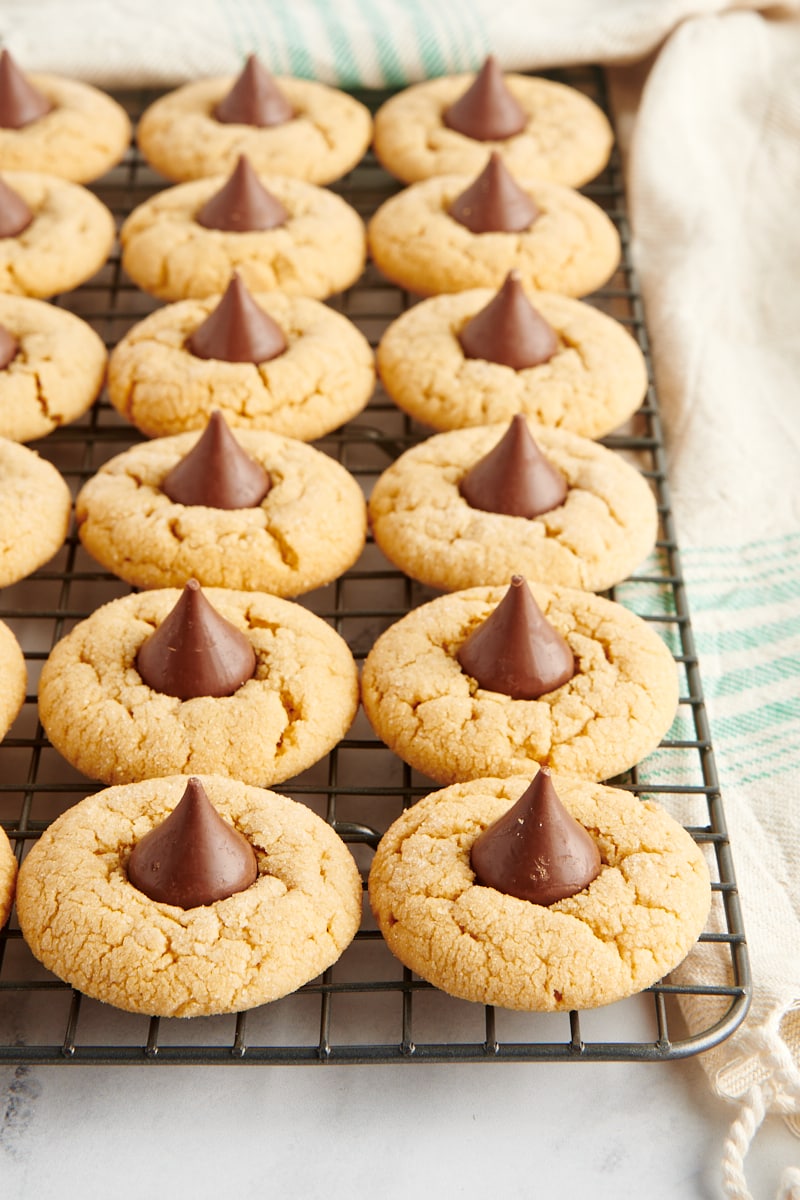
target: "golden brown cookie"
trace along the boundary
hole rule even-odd
[[[468,175],[445,175],[415,183],[382,203],[368,225],[369,249],[376,264],[388,279],[423,296],[484,287],[499,288],[512,268],[518,269],[526,287],[578,297],[594,291],[609,280],[620,260],[619,236],[610,218],[594,202],[568,188],[527,177],[515,180],[541,212],[528,229],[518,232],[474,233],[447,213],[451,204],[473,181]]]
[[[457,335],[496,295],[492,288],[477,288],[433,297],[413,306],[389,325],[379,343],[377,355],[378,370],[385,388],[398,405],[416,419],[441,431],[508,420],[519,412],[544,425],[557,426],[592,439],[606,435],[638,409],[647,388],[647,369],[641,350],[624,327],[590,305],[558,294],[531,291],[529,299],[557,334],[558,350],[548,362],[518,370],[482,359],[466,358]]]
[[[514,174],[579,187],[599,173],[607,163],[613,142],[613,132],[604,114],[589,98],[572,88],[550,80],[511,73],[504,75],[504,82],[528,118],[520,132],[506,138],[483,141],[466,136],[443,123],[443,112],[467,90],[475,77],[469,74],[447,76],[410,86],[382,104],[375,117],[374,149],[386,169],[408,184],[438,175],[476,173],[482,169],[491,151],[498,151]]]
[[[179,587],[194,576],[203,586],[265,591],[282,596],[295,596],[331,581],[351,567],[363,549],[366,533],[365,501],[359,485],[341,464],[304,443],[266,432],[236,431],[235,438],[241,448],[270,474],[271,486],[260,505],[230,509],[175,503],[160,487],[167,475],[197,442],[200,434],[190,433],[140,444],[108,461],[84,486],[75,501],[79,536],[87,550],[107,568],[136,587]]]
[[[131,135],[131,125],[125,110],[109,96],[88,84],[51,74],[34,73],[27,76],[28,80],[52,105],[51,111],[20,128],[0,128],[0,169],[44,172],[81,184],[97,179],[121,160],[128,147]]]
[[[200,696],[184,701],[148,687],[136,668],[136,657],[143,643],[175,607],[181,592],[165,588],[123,597],[98,609],[57,644],[43,667],[39,688],[39,717],[53,745],[82,773],[107,783],[129,782],[171,773],[216,773],[263,786],[286,780],[320,759],[343,737],[354,717],[358,702],[357,668],[344,640],[321,619],[299,605],[265,594],[211,588],[204,593],[215,610],[245,635],[256,655],[256,674],[229,696]]]
[[[361,881],[353,859],[333,829],[303,805],[269,791],[210,775],[201,780],[215,809],[255,847],[259,875],[251,887],[210,904],[188,909],[150,899],[127,880],[126,865],[133,845],[174,810],[187,784],[183,775],[110,788],[81,801],[58,818],[31,849],[20,872],[17,905],[22,934],[43,965],[87,995],[129,1011],[161,1016],[192,1016],[244,1010],[281,997],[309,981],[339,958],[358,928],[361,912]]]
[[[72,503],[70,491],[57,469],[31,449],[3,438],[0,442],[0,587],[4,587],[28,576],[51,559],[64,543],[68,532]]]
[[[213,115],[214,106],[228,93],[236,80],[229,76],[191,82],[156,100],[143,114],[137,126],[137,143],[150,164],[168,179],[178,182],[219,174],[233,168],[239,155],[246,154],[257,171],[301,179],[313,184],[326,184],[341,177],[360,160],[371,139],[372,122],[369,110],[352,96],[318,82],[281,76],[273,80],[294,111],[294,118],[281,124],[262,126],[219,122]]]
[[[23,442],[46,436],[55,429],[74,420],[90,408],[102,386],[105,375],[107,356],[103,341],[88,324],[70,312],[45,302],[23,297],[0,294],[0,325],[16,339],[18,347],[14,357],[0,373],[0,436]]]
[[[12,631],[4,622],[0,621],[0,699],[0,739],[5,736],[19,712],[25,700],[27,680],[27,669],[22,651]],[[0,866],[0,877],[3,870]]]
[[[515,571],[548,584],[601,591],[626,578],[654,547],[658,517],[653,493],[642,475],[618,455],[595,443],[562,430],[551,430],[529,422],[530,431],[544,456],[568,481],[566,502],[532,519],[473,508],[458,490],[467,471],[494,448],[506,432],[507,425],[491,425],[440,434],[407,451],[375,482],[368,507],[375,540],[389,559],[403,571],[426,584],[444,590],[506,584]]]
[[[433,793],[409,808],[384,835],[374,858],[369,881],[371,903],[383,935],[394,954],[407,966],[442,990],[469,1000],[521,1010],[552,1011],[593,1008],[616,1001],[648,987],[681,962],[703,930],[711,899],[708,869],[700,849],[685,830],[660,807],[621,790],[562,776],[552,777],[562,803],[598,843],[602,862],[600,873],[585,890],[545,907],[478,884],[470,862],[470,849],[480,833],[511,807],[531,782],[527,775],[507,778],[480,778]]]
[[[14,899],[17,874],[17,861],[5,831],[0,828],[0,928],[4,925],[8,918]]]
[[[317,300],[275,292],[258,293],[253,299],[280,325],[288,344],[285,353],[259,364],[197,358],[186,348],[186,341],[219,303],[219,295],[182,301],[160,308],[130,329],[110,354],[108,396],[119,412],[151,438],[204,427],[212,411],[219,408],[232,428],[269,430],[306,441],[324,436],[363,410],[373,390],[375,375],[372,351],[366,339],[348,319]]]
[[[530,588],[547,621],[563,636],[575,656],[577,672],[567,683],[535,700],[523,700],[483,689],[461,667],[455,655],[469,634],[489,616],[508,590],[501,587],[475,588],[440,597],[408,613],[380,636],[364,662],[361,700],[378,736],[410,765],[437,782],[446,784],[489,775],[505,776],[528,772],[537,764],[548,764],[553,770],[592,780],[608,779],[630,768],[654,749],[672,724],[678,700],[677,670],[665,643],[642,619],[616,603],[587,592],[566,588],[552,589],[531,581]]]
[[[289,213],[286,224],[270,229],[240,232],[206,228],[195,220],[195,215],[228,181],[221,174],[165,189],[133,210],[120,231],[124,268],[138,286],[165,301],[222,294],[235,270],[251,292],[278,290],[323,300],[353,284],[363,270],[366,254],[364,225],[357,213],[339,195],[303,181],[278,175],[260,176],[261,182]]]
[[[51,175],[37,172],[3,170],[2,181],[22,198],[33,212],[33,220],[20,234],[0,238],[0,292],[44,299],[76,287],[94,275],[105,262],[114,242],[115,230],[113,218],[109,210],[86,188]]]

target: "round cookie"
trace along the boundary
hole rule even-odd
[[[418,182],[383,202],[368,225],[368,245],[376,265],[389,280],[422,296],[483,287],[499,288],[512,268],[519,269],[524,286],[576,297],[588,294],[603,285],[615,271],[620,259],[620,241],[615,226],[603,210],[580,193],[556,184],[520,178],[515,181],[533,200],[540,213],[529,229],[518,232],[492,232],[476,234],[447,214],[451,203],[474,182],[468,175],[446,175]]]
[[[6,439],[0,439],[0,587],[8,586],[28,576],[54,556],[66,539],[71,514],[72,500],[69,488],[57,469],[31,449]]]
[[[234,437],[241,448],[268,472],[272,486],[258,507],[227,509],[175,503],[160,488],[166,476],[197,442],[200,434],[190,433],[140,444],[108,461],[82,488],[76,500],[76,519],[82,544],[101,564],[136,587],[180,587],[193,577],[203,586],[265,591],[282,596],[294,596],[334,580],[352,566],[364,547],[366,532],[365,501],[360,487],[343,465],[304,443],[269,433],[239,430]]]
[[[373,123],[368,109],[348,94],[314,81],[277,76],[273,81],[294,110],[295,116],[285,123],[263,127],[218,121],[212,114],[216,104],[228,94],[236,79],[228,76],[191,82],[156,100],[143,114],[137,126],[137,143],[150,165],[169,179],[177,182],[212,176],[233,168],[240,154],[245,154],[259,173],[273,173],[301,179],[314,184],[327,184],[339,178],[357,164],[370,142]]]
[[[125,221],[120,232],[123,266],[137,286],[165,301],[222,294],[236,270],[250,292],[280,290],[290,294],[324,299],[350,286],[361,274],[365,261],[365,230],[359,215],[339,195],[303,181],[276,175],[260,175],[261,182],[290,214],[284,226],[264,230],[232,232],[204,227],[194,219],[199,209],[227,183],[226,177],[219,175],[167,188],[136,208]]]
[[[33,73],[27,76],[28,81],[53,104],[51,111],[21,128],[0,128],[0,169],[44,172],[81,184],[97,179],[121,160],[130,142],[131,125],[125,110],[109,96],[88,84],[54,75]]]
[[[407,184],[450,173],[477,173],[484,167],[490,151],[498,151],[513,174],[578,187],[595,177],[607,163],[614,137],[606,116],[590,99],[574,89],[545,79],[510,73],[503,76],[505,84],[527,115],[527,123],[519,133],[501,140],[476,140],[446,126],[441,116],[470,86],[475,76],[468,74],[442,77],[410,86],[385,102],[375,114],[374,150],[386,169]]]
[[[231,427],[268,430],[307,441],[324,436],[363,410],[373,391],[375,376],[373,353],[366,339],[348,319],[317,300],[275,292],[260,293],[253,298],[280,326],[288,343],[286,352],[260,364],[228,362],[196,357],[186,348],[186,340],[219,303],[219,296],[186,300],[158,309],[128,331],[111,353],[108,377],[108,397],[119,412],[149,436],[169,435],[204,427],[212,411],[220,409]]]
[[[470,862],[470,849],[480,833],[509,809],[530,784],[529,776],[478,779],[431,794],[407,810],[384,835],[373,861],[369,881],[370,901],[379,925],[392,952],[407,966],[444,991],[469,1000],[521,1010],[562,1011],[602,1006],[648,988],[682,961],[703,930],[711,902],[709,875],[703,854],[690,835],[659,806],[618,789],[561,776],[552,778],[562,803],[598,844],[602,861],[600,874],[581,892],[545,907],[477,884]]]
[[[25,700],[27,681],[27,671],[23,653],[12,631],[4,622],[0,621],[0,682],[0,738],[4,738],[16,718]],[[2,892],[3,869],[0,861],[0,895]]]
[[[497,294],[492,288],[479,288],[432,297],[412,307],[388,326],[377,348],[377,366],[384,388],[399,406],[417,420],[441,431],[508,420],[519,412],[544,425],[559,427],[590,438],[602,437],[628,418],[639,406],[647,389],[647,369],[641,350],[624,327],[587,303],[548,292],[531,293],[532,304],[556,332],[559,349],[548,362],[520,370],[481,359],[466,358],[457,336],[462,329]]]
[[[0,292],[46,299],[58,293],[75,288],[96,273],[105,262],[114,242],[115,232],[114,220],[109,210],[86,188],[54,176],[38,172],[3,170],[2,180],[23,198],[33,213],[33,220],[18,236],[0,238]]]
[[[22,442],[44,437],[55,429],[74,420],[90,408],[102,386],[105,375],[107,356],[103,341],[88,324],[72,313],[45,302],[23,297],[0,294],[0,324],[18,340],[18,352],[5,369],[0,370],[0,436]]]
[[[14,899],[17,874],[17,861],[5,831],[0,828],[0,928],[4,925],[8,918]]]
[[[39,686],[39,716],[50,741],[78,771],[107,783],[123,783],[178,772],[189,774],[215,773],[263,786],[286,780],[322,758],[346,734],[358,706],[358,672],[346,643],[327,623],[297,604],[262,593],[209,588],[204,594],[213,607],[247,637],[256,655],[256,673],[228,697],[201,696],[184,701],[146,686],[135,665],[140,647],[177,604],[181,591],[164,588],[123,597],[100,607],[56,645],[44,665]]]
[[[658,516],[654,496],[643,475],[618,455],[593,442],[563,431],[528,424],[538,448],[566,479],[569,488],[565,503],[532,519],[475,509],[462,497],[458,486],[468,470],[494,448],[506,432],[507,425],[491,425],[439,434],[405,452],[377,480],[368,504],[375,541],[390,560],[404,572],[430,586],[445,590],[505,584],[515,572],[548,584],[601,591],[624,579],[652,550],[657,534]]]
[[[239,1011],[274,1000],[300,987],[336,961],[355,935],[361,916],[361,880],[351,855],[334,830],[305,806],[275,793],[211,775],[201,779],[213,807],[255,847],[259,872],[255,884],[224,899],[190,909],[152,900],[127,881],[126,866],[133,845],[164,820],[180,801],[187,779],[181,775],[106,789],[71,807],[55,821],[31,849],[20,871],[16,902],[20,926],[30,949],[47,968],[87,995],[129,1011],[160,1016],[194,1016]]]
[[[678,700],[677,670],[666,645],[644,621],[617,603],[578,589],[552,588],[530,581],[530,590],[547,620],[565,638],[576,659],[577,671],[569,682],[535,700],[517,699],[481,688],[461,667],[455,655],[469,633],[486,619],[508,590],[501,587],[476,588],[446,595],[420,606],[391,626],[378,639],[364,662],[361,701],[378,736],[410,765],[437,782],[446,784],[493,774],[502,777],[531,771],[536,764],[547,764],[552,770],[591,780],[606,780],[630,768],[654,749],[672,724]]]

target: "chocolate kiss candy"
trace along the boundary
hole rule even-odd
[[[39,90],[34,87],[20,69],[8,51],[4,49],[0,55],[0,128],[20,129],[32,123],[52,110],[53,105]]]
[[[254,674],[257,659],[250,643],[243,634],[217,612],[204,596],[197,581],[190,579],[175,607],[141,647],[136,658],[136,666],[144,682],[154,690],[184,700],[201,696],[223,697],[231,695]]]
[[[264,187],[246,157],[241,155],[230,177],[223,187],[204,204],[196,215],[195,220],[206,228],[230,232],[242,232],[273,229],[286,223],[289,215],[281,202]]]
[[[236,362],[259,363],[273,359],[286,350],[286,341],[282,331],[275,321],[257,305],[237,273],[234,274],[220,302],[189,338],[187,344],[191,353],[200,358]]]
[[[522,190],[513,178],[497,153],[493,151],[485,168],[472,184],[453,201],[448,211],[449,215],[474,233],[497,232],[520,232],[529,228],[539,214],[539,210],[526,192]]]
[[[479,835],[471,849],[471,865],[479,884],[539,905],[548,905],[582,891],[596,878],[602,868],[598,846],[590,835],[566,810],[555,791],[548,768],[542,767],[522,797],[502,816]]]
[[[568,490],[566,480],[541,452],[529,431],[526,420],[520,413],[512,419],[507,431],[493,449],[470,469],[460,483],[460,493],[471,507],[486,511],[528,518],[547,512],[563,504]]]
[[[169,816],[135,845],[128,861],[128,879],[133,886],[153,900],[187,909],[210,904],[248,888],[258,877],[257,861],[252,845],[219,815],[209,800],[200,780],[190,776],[182,799]]]
[[[506,694],[514,699],[534,699],[563,685],[575,674],[575,664],[573,654],[568,644],[544,617],[522,576],[515,575],[505,596],[487,619],[470,634],[457,653],[458,662],[466,673],[474,678],[482,689]]]
[[[4,326],[0,325],[0,370],[5,369],[14,359],[19,349],[19,345],[18,341]]]
[[[230,91],[213,109],[213,115],[220,123],[240,124],[262,127],[274,126],[288,122],[294,115],[294,111],[286,98],[277,86],[272,76],[254,55],[247,56],[245,65]]]
[[[510,271],[502,287],[495,297],[464,326],[458,336],[458,340],[467,358],[484,360],[504,365],[519,370],[542,364],[550,360],[558,350],[558,339],[553,329],[533,307],[523,288],[519,271],[515,269]]]
[[[442,114],[443,123],[448,127],[468,137],[481,141],[500,140],[510,137],[522,131],[528,123],[527,115],[506,85],[502,72],[494,56],[489,54],[480,71],[467,91]]]
[[[266,470],[243,450],[229,429],[221,412],[217,410],[212,413],[206,429],[190,452],[173,467],[163,480],[161,490],[174,502],[184,505],[200,505],[220,509],[238,509],[258,506],[267,494],[272,483]]]
[[[0,178],[0,238],[17,236],[27,228],[33,220],[34,214],[24,199]]]

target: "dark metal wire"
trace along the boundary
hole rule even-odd
[[[620,1014],[612,1039],[593,1036],[591,1014],[534,1014],[505,1033],[507,1013],[446,997],[394,961],[368,916],[340,962],[290,997],[249,1013],[184,1022],[131,1017],[86,999],[39,967],[24,944],[14,918],[0,936],[0,1063],[236,1063],[241,1064],[655,1060],[677,1059],[708,1048],[728,1036],[744,1018],[749,1001],[750,977],[741,914],[670,504],[657,395],[652,387],[630,427],[604,439],[606,446],[633,457],[654,489],[660,514],[660,569],[636,572],[625,585],[625,602],[671,637],[686,691],[679,702],[691,721],[693,735],[665,739],[659,752],[699,782],[649,782],[635,769],[616,782],[638,794],[657,795],[661,801],[703,803],[707,815],[688,827],[695,840],[711,847],[717,867],[713,890],[722,907],[722,928],[702,934],[701,943],[718,948],[723,968],[706,982],[662,981],[648,990],[644,1004],[653,1006],[648,1031],[634,1037],[624,1003],[607,1011]],[[13,628],[25,652],[30,680],[24,710],[0,748],[0,819],[20,857],[56,815],[97,787],[70,770],[48,744],[36,717],[35,686],[41,664],[56,641],[97,606],[130,590],[87,558],[73,528],[60,555],[33,576],[0,594],[0,617]],[[321,765],[279,789],[319,810],[359,855],[364,874],[382,831],[402,810],[433,788],[378,742],[365,723],[359,723]],[[433,594],[392,569],[370,540],[361,561],[338,582],[301,600],[333,625],[361,660],[381,629]],[[365,413],[317,444],[359,478],[366,491],[394,457],[429,433],[403,416],[379,388]],[[33,446],[54,463],[75,490],[106,460],[140,438],[101,397],[88,415]],[[630,258],[627,207],[617,156],[604,173],[584,190],[615,219],[623,245],[623,263],[613,279],[590,300],[626,326],[650,359],[640,288]],[[123,276],[117,251],[94,280],[55,301],[91,322],[110,347],[155,306]],[[369,267],[355,288],[330,303],[361,327],[374,346],[386,325],[414,301]],[[124,161],[94,188],[119,219],[164,184],[143,162],[134,145]],[[335,188],[366,217],[399,186],[369,156]],[[602,72],[582,67],[552,75],[581,89],[607,109]],[[705,1020],[688,1035],[675,1002],[680,995],[704,1002]],[[143,92],[120,96],[135,119],[153,96]],[[424,1007],[435,1000],[439,1016],[432,1026]],[[369,92],[361,96],[374,108],[385,96]],[[667,600],[654,613],[647,603],[655,595]]]

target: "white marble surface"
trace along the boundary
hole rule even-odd
[[[722,1195],[718,1166],[732,1110],[711,1096],[697,1059],[661,1064],[511,1064],[366,1067],[25,1067],[0,1069],[0,1193],[7,1200],[184,1195],[196,1197],[348,1197],[374,1194],[386,1200],[428,1196],[539,1200],[551,1195],[611,1200],[642,1195],[649,1200],[718,1200]],[[775,1196],[782,1167],[797,1159],[797,1143],[777,1118],[769,1118],[748,1160],[748,1176],[754,1200]]]

